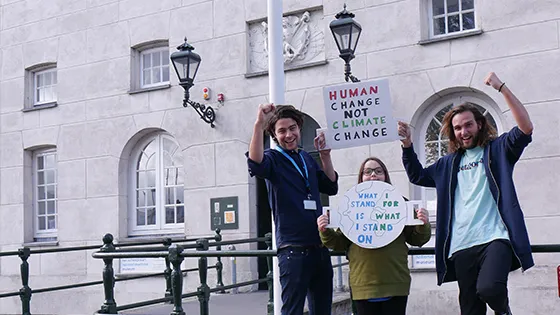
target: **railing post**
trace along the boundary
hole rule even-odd
[[[30,255],[30,249],[26,247],[18,249],[18,255],[22,261],[20,268],[21,279],[22,283],[22,287],[19,291],[20,293],[20,297],[22,304],[22,315],[31,315],[30,310],[30,302],[32,294],[32,291],[28,284],[29,284],[29,264],[27,261]]]
[[[111,258],[104,258],[103,260],[105,265],[102,274],[104,290],[105,300],[99,312],[103,314],[117,314],[116,303],[114,297],[114,287],[115,283],[113,265],[112,267],[113,259]],[[102,252],[112,252],[116,250],[113,243],[114,238],[113,238],[112,234],[106,234],[103,238],[103,245],[100,250]]]
[[[221,257],[217,257],[216,267],[217,273],[217,288],[222,288],[219,292],[220,293],[226,293],[226,292],[223,288],[224,287],[223,278],[223,264],[221,260]],[[215,231],[216,235],[215,236],[215,241],[217,242],[221,242],[222,240],[221,229],[217,228]],[[216,249],[217,251],[221,251],[221,245],[217,245]]]
[[[169,247],[169,260],[172,264],[173,268],[171,275],[172,294],[173,298],[174,308],[170,315],[185,315],[182,306],[182,292],[183,274],[181,270],[181,265],[184,258],[181,255],[183,248],[176,244],[174,244]]]
[[[339,292],[343,292],[344,290],[343,279],[342,260],[341,256],[337,256],[337,280],[336,291]]]
[[[237,284],[236,269],[236,258],[237,257],[233,256],[231,258],[230,256],[231,266],[231,284],[233,285]],[[228,250],[232,251],[236,250],[236,247],[233,245],[229,245]],[[232,294],[236,294],[238,293],[238,289],[239,288],[235,287],[233,288],[232,289]]]
[[[165,265],[166,267],[164,271],[164,276],[166,283],[166,290],[164,296],[166,298],[171,298],[165,303],[171,304],[172,302],[172,298],[171,300],[172,294],[171,275],[172,271],[170,265],[169,255],[165,257]],[[171,246],[172,242],[170,238],[166,238],[163,243],[163,244],[167,249],[169,252],[169,247]]]
[[[209,307],[210,289],[207,283],[207,269],[208,265],[206,257],[200,257],[198,261],[199,274],[200,280],[201,285],[197,289],[198,294],[198,298],[200,305],[200,315],[209,315]],[[209,246],[207,239],[201,239],[196,242],[199,246],[196,250],[204,251],[208,250]]]
[[[271,256],[267,256],[268,273],[267,274],[267,283],[269,294],[269,299],[267,305],[267,314],[270,315],[274,315],[274,302],[273,279],[273,264],[272,266],[273,259]],[[265,241],[268,250],[272,250],[272,233],[266,233],[265,236],[268,239]]]

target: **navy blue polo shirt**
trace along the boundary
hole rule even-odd
[[[315,161],[307,152],[300,150],[301,154],[294,151],[286,151],[298,165],[302,173],[305,174],[301,157],[304,159],[308,170],[310,187],[312,198],[317,204],[317,210],[306,210],[303,205],[308,195],[305,180],[289,159],[280,152],[273,149],[266,149],[261,163],[256,163],[247,156],[249,172],[250,175],[265,179],[268,192],[269,203],[273,213],[276,232],[276,240],[278,248],[289,245],[321,245],[317,224],[317,219],[322,213],[322,207],[320,199],[320,192],[329,195],[335,195],[338,191],[338,173],[336,179],[333,183]]]

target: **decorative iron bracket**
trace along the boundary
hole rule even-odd
[[[214,109],[210,106],[198,103],[189,99],[189,88],[185,86],[182,87],[185,89],[185,97],[183,101],[183,106],[187,108],[189,104],[195,110],[202,120],[209,124],[213,128],[215,127],[214,122],[216,117]]]

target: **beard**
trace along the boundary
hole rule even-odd
[[[461,139],[460,142],[461,148],[466,150],[476,148],[474,147],[478,146],[479,140],[479,134],[477,133],[478,134],[471,135],[471,137],[470,141],[468,145]]]

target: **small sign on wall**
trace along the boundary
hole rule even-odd
[[[435,255],[413,255],[412,258],[412,264],[411,269],[435,269]]]
[[[138,274],[161,273],[166,269],[165,262],[165,258],[124,258],[120,260],[120,274]]]
[[[238,197],[236,196],[234,197],[212,198],[210,201],[210,215],[211,231],[219,228],[223,230],[230,229],[239,229],[238,218]]]

